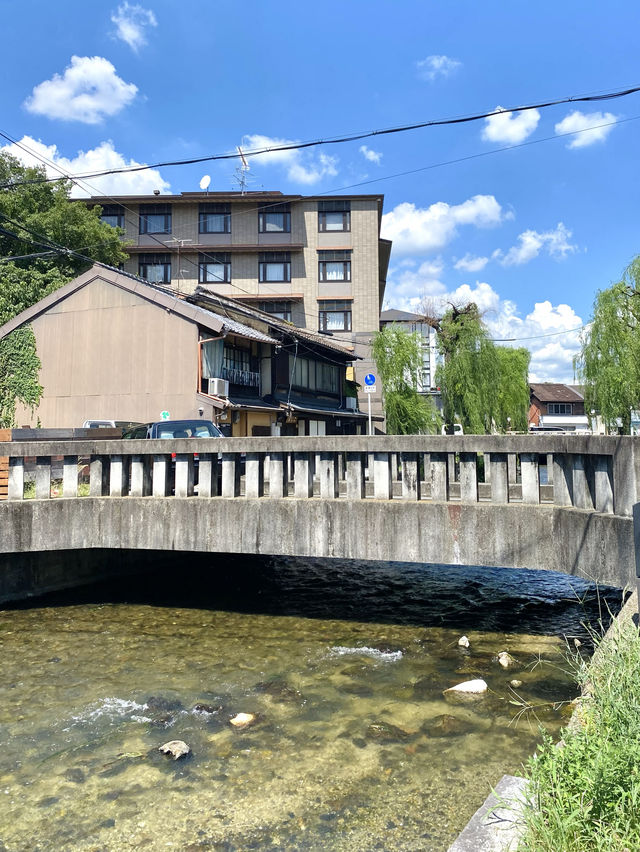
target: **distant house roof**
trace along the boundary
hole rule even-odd
[[[151,284],[143,279],[110,266],[96,263],[91,269],[55,291],[22,312],[0,328],[0,340],[12,331],[44,313],[51,307],[96,280],[102,280],[151,302],[168,311],[201,326],[217,335],[226,332],[242,337],[268,343],[276,344],[280,341],[249,326],[186,301],[177,294],[168,289]]]
[[[534,383],[530,385],[531,395],[541,402],[566,402],[570,403],[583,401],[584,397],[576,388],[565,384],[557,383]]]
[[[380,313],[380,323],[399,322],[424,322],[425,320],[424,315],[417,314],[395,309],[389,309]]]

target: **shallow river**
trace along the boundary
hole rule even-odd
[[[598,620],[600,604],[590,585],[551,573],[443,566],[222,558],[207,559],[176,555],[175,566],[132,581],[61,594],[0,611],[2,678],[0,684],[0,852],[126,852],[130,850],[350,850],[444,851],[504,772],[517,773],[538,742],[540,723],[553,732],[565,722],[575,691],[566,672],[564,636],[585,638],[579,622]],[[445,698],[443,689],[472,678],[485,678],[489,692],[461,703]],[[158,752],[159,745],[176,738],[189,744],[193,754],[176,761]],[[256,717],[245,729],[235,729],[229,721],[241,712]],[[507,670],[495,658],[504,649],[516,660]],[[619,593],[608,590],[612,608],[619,609]],[[463,632],[469,637],[469,649],[457,645]]]

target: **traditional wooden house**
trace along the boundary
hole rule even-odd
[[[41,366],[42,401],[35,411],[18,409],[17,423],[50,427],[76,427],[88,419],[148,422],[162,419],[203,418],[217,421],[226,433],[234,436],[276,434],[337,434],[357,432],[366,417],[355,408],[356,383],[348,381],[347,370],[354,358],[352,351],[319,334],[296,328],[281,320],[205,291],[186,298],[168,289],[110,267],[97,265],[0,327],[0,339],[26,323],[32,325]]]

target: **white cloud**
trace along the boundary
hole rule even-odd
[[[448,77],[456,71],[462,66],[462,62],[443,55],[431,55],[423,60],[416,62],[417,71],[420,78],[430,82],[434,81],[438,77]]]
[[[157,20],[153,12],[137,4],[131,5],[127,2],[123,2],[111,16],[111,20],[116,26],[116,37],[125,42],[136,52],[147,43],[146,28],[157,26]]]
[[[25,106],[30,112],[65,121],[78,121],[89,124],[99,124],[105,117],[115,115],[133,100],[138,90],[134,84],[124,82],[116,73],[114,66],[104,57],[84,57],[72,56],[70,65],[65,70],[64,75],[55,74],[51,80],[44,81],[35,87],[32,94],[25,102]]]
[[[536,130],[541,114],[535,109],[524,111],[514,112],[504,111],[486,118],[484,127],[482,131],[482,139],[486,141],[516,144],[522,142]],[[499,105],[496,110],[503,110]]]
[[[420,253],[438,251],[456,237],[458,225],[472,225],[478,227],[490,227],[500,224],[508,215],[504,215],[501,206],[493,195],[477,195],[458,205],[450,205],[444,202],[437,202],[426,208],[417,208],[414,204],[407,202],[401,203],[382,217],[382,234],[385,238],[393,240],[393,250],[396,255],[413,252]]]
[[[564,259],[568,254],[577,252],[577,245],[569,243],[572,233],[561,221],[554,230],[541,233],[534,230],[527,230],[518,236],[518,244],[510,248],[504,256],[500,250],[496,250],[492,255],[504,266],[521,265],[530,261],[535,258],[544,250],[547,254],[556,259]]]
[[[250,165],[256,167],[275,164],[285,168],[289,179],[293,182],[308,185],[316,183],[326,176],[337,176],[337,158],[321,153],[317,157],[307,152],[296,149],[281,151],[270,151],[251,158]],[[242,144],[243,149],[258,149],[297,144],[291,140],[274,138],[258,134],[250,134],[243,137]]]
[[[555,130],[556,134],[570,133],[580,131],[577,135],[570,140],[567,145],[568,148],[579,148],[588,146],[597,142],[604,141],[613,128],[618,117],[611,113],[594,112],[587,114],[576,110],[569,114],[561,121],[555,124]]]
[[[474,257],[467,253],[461,258],[456,261],[453,267],[458,270],[462,270],[468,272],[477,272],[483,270],[489,261],[489,257]]]
[[[365,157],[365,159],[376,164],[376,165],[380,165],[383,154],[368,148],[366,145],[361,145],[359,149],[360,153]]]
[[[85,151],[79,151],[75,157],[71,159],[61,156],[56,145],[47,145],[26,135],[20,141],[21,145],[33,152],[32,155],[16,145],[3,146],[0,151],[10,153],[27,166],[44,166],[49,177],[59,177],[60,173],[50,165],[42,163],[42,158],[58,165],[66,174],[78,174],[140,165],[134,159],[128,160],[115,150],[111,141],[105,141],[95,148]],[[149,194],[156,189],[166,193],[170,188],[169,183],[163,179],[157,170],[150,169],[143,171],[112,175],[89,179],[90,186],[84,183],[79,187],[74,184],[71,193],[72,197],[85,197],[91,195],[126,195]]]

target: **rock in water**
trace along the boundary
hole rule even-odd
[[[508,668],[516,662],[514,658],[506,651],[503,651],[498,654],[497,659],[500,665],[504,668]]]
[[[522,686],[522,681],[517,679],[512,679],[510,682],[510,686],[516,689]]]
[[[162,753],[171,755],[175,761],[176,760],[191,753],[191,749],[184,741],[178,740],[172,740],[160,746],[159,749]]]
[[[237,729],[243,729],[248,727],[254,723],[258,718],[257,714],[243,713],[238,713],[229,720],[230,724]]]
[[[466,648],[469,648],[470,644],[468,637],[464,634],[458,641],[458,646]]]
[[[442,714],[424,723],[421,730],[432,737],[447,737],[463,735],[474,729],[473,725],[467,721],[448,714]]]
[[[487,683],[481,679],[474,679],[456,685],[445,690],[443,694],[460,694],[477,695],[485,693],[488,688]]]

